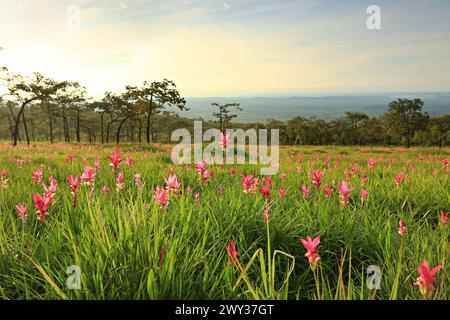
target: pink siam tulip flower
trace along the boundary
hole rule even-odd
[[[233,167],[231,167],[229,171],[232,176],[234,176],[236,171],[235,172],[235,168]]]
[[[101,164],[100,161],[96,161],[94,164],[94,170],[97,172],[99,172]]]
[[[249,175],[247,176],[241,175],[243,183],[242,186],[244,193],[253,194],[256,192],[258,185],[258,178],[254,178],[253,175]]]
[[[4,188],[7,188],[8,186],[8,181],[7,177],[8,171],[6,170],[2,170],[1,175],[1,183]]]
[[[125,163],[127,168],[132,168],[133,166],[133,159],[131,157],[127,157]]]
[[[363,204],[366,200],[369,192],[368,191],[368,190],[363,189],[361,192],[361,200]]]
[[[191,188],[189,184],[186,189],[186,194],[190,194],[191,192]]]
[[[433,277],[437,272],[443,268],[443,265],[439,265],[430,270],[429,271],[429,266],[428,261],[424,258],[423,264],[418,266],[418,270],[419,276],[416,280],[415,283],[419,288],[420,291],[423,296],[428,297],[435,291],[434,283],[436,282],[436,278]]]
[[[341,181],[338,188],[340,197],[340,201],[345,207],[349,202],[349,197],[354,188],[350,188],[347,181],[345,179],[344,181]]]
[[[116,192],[119,193],[124,187],[124,173],[122,172],[120,172],[117,178],[116,183]]]
[[[321,171],[315,170],[314,169],[313,175],[312,182],[316,189],[317,190],[319,190],[321,183],[321,181],[323,173]]]
[[[77,176],[76,177],[72,176],[69,176],[68,179],[69,185],[72,191],[73,199],[73,207],[76,208],[77,204],[77,195],[79,188],[79,180]]]
[[[204,173],[207,169],[207,164],[205,160],[203,160],[201,161],[196,164],[195,163],[195,167],[200,176],[203,176]]]
[[[230,239],[227,247],[227,251],[229,256],[234,262],[238,263],[238,255],[239,255],[235,247],[234,241]]]
[[[36,184],[37,184],[41,182],[41,179],[43,174],[42,170],[35,170],[37,171],[33,171],[32,178],[33,178],[33,182]]]
[[[94,184],[96,174],[95,174],[93,169],[90,167],[85,167],[84,170],[83,174],[81,176],[81,180],[84,185],[88,185],[93,186]]]
[[[22,168],[24,164],[24,160],[20,159],[18,161],[17,159],[17,164],[19,168]]]
[[[270,195],[270,186],[262,186],[260,189],[261,194],[262,194],[265,199],[268,199]]]
[[[106,195],[110,193],[110,191],[109,187],[105,185],[105,186],[102,187],[102,193]]]
[[[69,163],[72,163],[73,160],[76,156],[72,154],[68,154],[66,160],[67,158],[67,162]]]
[[[141,190],[143,189],[144,185],[144,183],[142,181],[142,174],[140,173],[136,173],[134,176],[135,182],[137,186],[138,189]]]
[[[113,155],[108,155],[108,159],[109,158],[111,163],[109,164],[113,167],[113,171],[116,171],[118,167],[123,160],[120,156],[121,154],[117,150],[115,151],[114,151]]]
[[[301,172],[301,167],[300,166],[296,166],[296,170],[297,172]]]
[[[407,230],[406,225],[402,219],[400,219],[399,224],[398,233],[403,239],[406,235]]]
[[[446,158],[442,160],[443,167],[446,168],[448,167],[448,159]]]
[[[73,193],[77,193],[79,188],[79,180],[77,176],[72,176],[72,175],[68,177],[68,179],[69,185]]]
[[[261,184],[267,186],[271,186],[272,182],[271,180],[271,176],[265,176],[267,177],[263,177],[261,180]]]
[[[367,161],[367,167],[370,169],[374,169],[376,165],[376,160],[372,158],[369,158]]]
[[[220,135],[220,144],[223,151],[227,150],[228,146],[229,148],[230,140],[230,133],[225,134],[221,132]]]
[[[172,175],[174,172],[174,168],[170,167],[169,168],[165,168],[165,171],[170,175]]]
[[[41,222],[43,222],[48,214],[48,209],[51,204],[52,200],[51,198],[45,195],[42,198],[39,194],[35,193],[33,196],[33,200],[35,203],[35,209],[36,207],[38,217],[36,218]]]
[[[325,185],[324,187],[325,195],[328,199],[333,191],[333,189],[329,188],[328,185]]]
[[[302,185],[301,188],[301,189],[303,196],[305,199],[308,198],[310,190],[306,185]]]
[[[279,189],[279,193],[281,199],[282,198],[284,197],[286,193],[286,189],[282,188],[283,189]]]
[[[165,189],[158,186],[155,189],[154,194],[154,198],[158,201],[160,208],[163,208],[167,206],[168,202],[168,196]]]
[[[166,179],[165,177],[164,180],[166,184],[166,188],[170,194],[172,192],[178,195],[181,189],[181,183],[177,176],[175,175],[171,175]]]
[[[194,195],[194,201],[197,202],[199,201],[200,197],[200,193],[199,192],[195,192]]]
[[[367,181],[367,177],[363,175],[361,178],[361,185],[364,186],[365,185]]]
[[[280,177],[283,182],[286,178],[286,174],[285,173],[281,173]]]
[[[304,257],[307,257],[310,264],[311,269],[314,270],[316,269],[318,261],[320,260],[320,255],[316,252],[318,244],[320,243],[320,236],[318,236],[312,240],[310,236],[307,236],[306,240],[305,241],[302,237],[300,240],[303,245],[307,251],[307,252]]]
[[[449,215],[449,213],[444,214],[444,212],[442,209],[440,212],[440,216],[441,222],[443,226],[447,226]]]
[[[401,184],[403,180],[404,176],[402,172],[401,172],[396,175],[394,175],[394,176],[396,183],[397,188],[400,188]]]
[[[50,183],[48,188],[45,184],[45,183],[42,182],[42,187],[43,187],[45,191],[45,195],[53,199],[54,195],[55,195],[58,183],[57,182],[53,177],[52,175],[49,179],[49,181]]]
[[[22,204],[19,204],[15,206],[15,207],[18,213],[20,220],[24,223],[28,222],[27,221],[27,214],[28,208],[27,206]]]

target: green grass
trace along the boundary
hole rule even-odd
[[[199,183],[194,166],[175,166],[170,163],[169,146],[160,145],[152,147],[125,145],[122,157],[132,156],[135,167],[127,168],[123,162],[120,169],[125,173],[125,189],[115,193],[116,174],[110,169],[107,155],[113,153],[114,147],[61,145],[11,148],[5,144],[0,146],[0,170],[8,170],[8,188],[0,187],[0,299],[424,299],[413,282],[418,276],[417,267],[426,257],[432,267],[441,263],[445,267],[436,274],[435,293],[427,299],[448,299],[450,295],[449,274],[449,228],[442,227],[438,214],[439,210],[450,211],[449,173],[442,169],[441,161],[450,150],[431,149],[311,147],[282,148],[280,171],[272,179],[270,217],[268,224],[261,218],[267,202],[260,193],[249,195],[242,191],[240,173],[258,173],[258,168],[250,165],[236,165],[236,176],[231,176],[229,172],[231,165],[213,166],[215,177],[207,184]],[[44,182],[52,175],[59,183],[54,203],[49,210],[49,215],[43,223],[37,221],[32,199],[33,193],[43,193],[42,186],[32,183],[32,172],[42,164],[44,168]],[[153,199],[153,190],[156,185],[163,186],[168,167],[173,167],[184,188],[190,185],[193,193],[171,198],[166,209],[161,209]],[[98,156],[102,166],[96,177],[93,197],[86,186],[80,186],[77,209],[72,207],[72,199],[67,180],[68,175],[80,175],[86,165],[92,166]],[[322,186],[336,181],[330,198],[315,190],[307,173],[312,160],[317,170],[325,167],[324,159],[330,159],[330,171],[324,173]],[[298,240],[307,236],[322,236],[318,249],[321,258],[317,271],[312,271],[304,254],[306,250]],[[346,207],[339,203],[337,184],[345,178],[344,170],[357,164],[361,167],[358,173],[350,176],[350,185],[355,188]],[[77,264],[81,269],[81,290],[67,289],[67,267]],[[382,273],[380,290],[367,289],[368,265],[379,265]],[[227,244],[230,239],[235,241],[241,269],[227,256]],[[29,205],[28,222],[23,224],[13,206],[19,203]],[[360,199],[362,169],[366,170],[367,182],[364,188],[370,190],[367,202],[363,204]],[[399,172],[411,174],[411,181],[404,180],[401,189],[396,188],[393,176]],[[407,235],[403,240],[397,233],[399,218],[407,224]],[[141,191],[135,185],[133,175],[141,172],[145,187]],[[299,188],[304,183],[311,188],[309,199],[304,200]],[[377,167],[370,171],[365,164],[369,156],[377,159]],[[72,164],[65,161],[68,153],[77,155]],[[288,188],[285,198],[278,197],[279,188]],[[100,191],[105,184],[112,192],[107,196]],[[200,192],[200,201],[194,202],[194,192]],[[19,159],[26,160],[21,169],[16,163]],[[426,159],[419,163],[418,156],[421,152]],[[279,177],[282,172],[287,173],[285,182]],[[410,159],[416,170],[406,164]],[[439,171],[435,176],[431,175],[436,167]],[[296,172],[296,166],[302,166],[301,172]],[[218,192],[219,185],[223,187],[223,193]],[[340,164],[334,169],[335,160]]]

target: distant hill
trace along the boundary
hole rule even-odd
[[[335,119],[343,115],[347,111],[362,112],[372,116],[379,115],[387,111],[389,103],[398,98],[421,98],[424,102],[424,111],[428,112],[432,115],[450,114],[450,93],[419,93],[415,94],[407,93],[391,93],[387,94],[347,95],[301,96],[279,97],[197,97],[187,98],[187,106],[192,110],[179,113],[180,115],[192,118],[202,117],[205,119],[212,119],[212,113],[215,109],[211,105],[212,102],[222,103],[233,102],[239,102],[244,110],[240,112],[237,121],[240,122],[264,122],[268,119],[273,118],[279,120],[287,120],[296,116],[300,116],[309,117],[313,116],[327,120]]]

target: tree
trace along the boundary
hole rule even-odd
[[[237,114],[231,114],[231,108],[235,108],[237,110],[242,111],[242,108],[241,108],[239,103],[232,103],[224,104],[212,103],[212,106],[214,106],[219,108],[219,112],[214,112],[213,115],[214,117],[218,118],[220,129],[223,133],[226,129],[226,128],[230,121],[238,116]]]
[[[387,120],[390,130],[395,134],[403,138],[408,149],[411,145],[411,140],[417,130],[425,128],[429,119],[429,115],[426,113],[422,113],[423,101],[419,99],[397,99],[389,104],[389,110],[387,114]]]
[[[144,106],[144,111],[146,115],[146,139],[147,143],[152,143],[152,123],[154,115],[161,112],[166,109],[166,106],[173,106],[181,110],[189,110],[186,106],[186,102],[184,98],[181,97],[174,82],[166,79],[161,82],[154,82],[150,83],[146,81],[144,82],[142,87],[127,86],[126,89],[129,95],[129,97],[136,100],[136,102],[141,102]]]
[[[449,137],[450,131],[450,115],[443,115],[439,117],[434,117],[430,119],[430,130],[432,135],[437,141],[437,145],[441,148],[445,145],[447,144],[447,138]]]
[[[77,141],[80,142],[80,114],[82,106],[81,105],[85,100],[85,95],[86,89],[79,84],[78,82],[74,81],[65,81],[61,83],[61,87],[56,93],[54,98],[55,102],[59,105],[60,111],[59,115],[62,120],[64,134],[64,138],[65,142],[70,142],[70,134],[68,118],[72,112],[76,118],[76,131]]]
[[[21,120],[23,120],[28,145],[30,143],[26,123],[24,112],[26,106],[36,100],[45,101],[53,94],[57,91],[61,84],[56,83],[53,79],[47,78],[38,73],[33,73],[32,79],[26,78],[20,75],[10,75],[7,79],[7,83],[8,95],[10,96],[20,105],[18,114],[14,118],[13,146],[16,146],[19,138],[19,128]]]

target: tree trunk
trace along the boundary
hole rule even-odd
[[[127,117],[126,117],[122,120],[120,121],[116,134],[116,144],[118,144],[120,140],[120,132],[124,123],[129,119],[133,117],[134,116],[129,116]]]
[[[77,108],[76,125],[76,135],[77,141],[79,144],[81,140],[80,133],[80,110],[78,109]]]
[[[150,101],[147,113],[147,118],[146,135],[146,139],[147,143],[151,143],[152,142],[151,125],[152,111],[153,113],[152,107],[153,109],[153,95],[151,95]]]
[[[142,141],[142,124],[141,120],[139,120],[138,133],[138,140],[140,144]]]
[[[104,112],[102,112],[100,117],[101,119],[101,141],[103,145],[104,142]]]
[[[16,146],[19,138],[19,130],[20,120],[24,111],[25,106],[30,102],[33,100],[28,100],[24,102],[23,102],[21,107],[17,116],[14,120],[15,120],[14,132],[13,137],[13,145]]]
[[[30,141],[28,132],[27,123],[26,121],[24,112],[22,112],[22,118],[24,126],[25,133],[26,137],[27,145],[30,145]]]

